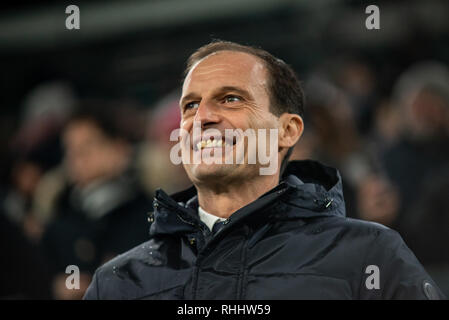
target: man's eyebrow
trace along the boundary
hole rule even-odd
[[[194,92],[192,92],[181,98],[180,103],[179,103],[181,107],[182,107],[185,101],[190,100],[197,98],[198,98],[199,95]]]
[[[224,86],[214,90],[214,95],[217,95],[222,94],[225,92],[235,92],[247,98],[251,99],[252,97],[250,93],[246,90],[238,87],[232,86]],[[190,100],[199,99],[199,95],[197,93],[193,92],[192,92],[181,98],[180,102],[180,106],[182,107],[186,101]]]
[[[246,90],[238,87],[232,86],[225,86],[218,88],[216,91],[217,94],[230,91],[235,92],[245,97],[250,98],[252,97],[250,93]]]

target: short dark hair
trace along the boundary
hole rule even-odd
[[[279,116],[284,113],[292,113],[297,114],[303,117],[304,111],[304,93],[301,84],[292,68],[282,60],[275,57],[265,50],[228,41],[216,40],[197,49],[188,59],[184,75],[186,76],[193,66],[199,61],[213,53],[221,51],[231,51],[247,53],[260,59],[264,64],[268,72],[268,86],[270,101],[270,111],[277,116]]]
[[[120,105],[109,100],[98,98],[90,98],[79,101],[75,106],[74,111],[70,117],[66,122],[66,127],[73,123],[86,121],[91,123],[96,127],[107,137],[111,139],[119,139],[129,141],[129,137],[126,131],[120,123]]]

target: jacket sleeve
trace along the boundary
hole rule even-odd
[[[98,278],[98,274],[97,271],[94,275],[92,280],[83,298],[83,300],[100,300],[99,295]]]
[[[364,273],[360,286],[359,295],[361,299],[403,299],[436,300],[445,299],[444,295],[437,286],[428,274],[410,249],[406,245],[401,237],[396,231],[386,228],[378,229],[378,234],[371,246],[368,248],[362,272]],[[379,280],[376,285],[376,276],[378,276]]]

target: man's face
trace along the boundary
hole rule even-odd
[[[98,179],[108,178],[119,174],[123,169],[125,165],[127,156],[125,151],[120,142],[108,137],[92,122],[88,120],[77,120],[72,123],[64,130],[63,139],[65,150],[66,164],[70,178],[78,185],[84,186]]]
[[[218,129],[224,138],[226,129],[240,129],[244,131],[248,129],[254,129],[257,134],[257,129],[277,129],[279,119],[269,111],[270,101],[267,89],[267,72],[263,62],[256,57],[242,52],[223,51],[208,56],[192,67],[184,82],[180,103],[182,117],[180,126],[190,134],[190,144],[181,143],[182,153],[188,152],[190,156],[190,164],[183,163],[187,173],[192,182],[210,181],[212,179],[222,182],[243,180],[259,174],[260,163],[248,164],[248,157],[250,152],[248,146],[248,139],[242,139],[238,141],[228,141],[228,146],[224,148],[224,139],[221,147],[198,146],[198,141],[194,140],[193,130],[194,122],[201,125],[202,135],[206,129]],[[217,148],[221,149],[222,164],[214,163],[208,164],[203,161],[197,164],[193,163],[194,154],[201,153],[203,160],[211,155],[217,155]],[[244,153],[244,163],[225,164],[225,157],[233,156],[235,160],[236,149],[241,146]]]

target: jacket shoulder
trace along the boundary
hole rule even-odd
[[[349,241],[343,242],[348,246],[359,249],[372,251],[378,249],[380,255],[384,255],[387,249],[393,250],[399,247],[406,247],[404,240],[397,231],[379,223],[373,222],[350,218],[336,217],[328,227],[335,228],[342,237]]]
[[[371,236],[376,239],[380,235],[386,235],[398,239],[402,239],[398,232],[386,226],[376,222],[367,221],[358,219],[342,217],[334,217],[332,220],[332,226],[340,228],[345,229],[350,232],[357,234],[361,236]]]
[[[123,282],[127,280],[130,277],[128,269],[123,270],[123,266],[128,266],[137,261],[143,261],[145,254],[145,248],[151,246],[153,240],[149,240],[117,256],[105,263],[97,269],[83,299],[91,300],[102,299],[123,299],[123,296],[116,296],[116,294],[122,293],[121,290],[111,290],[111,288],[119,288],[123,286]]]
[[[352,218],[345,218],[341,219],[344,224],[354,228],[357,229],[369,231],[378,232],[389,230],[394,231],[388,227],[379,223],[370,221],[363,220]]]
[[[359,232],[373,236],[373,245],[383,247],[388,246],[390,247],[405,246],[405,242],[399,232],[386,226],[379,223],[350,218],[346,218],[345,224],[350,228],[357,232]]]
[[[114,266],[126,264],[128,261],[135,260],[142,260],[144,255],[145,248],[150,247],[153,241],[152,239],[140,244],[129,250],[123,253],[118,255],[112,259],[105,263],[97,269],[97,272],[114,272]]]
[[[349,218],[340,218],[335,220],[340,229],[344,229],[349,236],[351,248],[359,248],[361,252],[365,252],[363,260],[363,276],[359,285],[358,296],[359,299],[445,299],[444,295],[429,275],[413,253],[407,246],[400,234],[396,231],[378,223]],[[377,287],[372,289],[367,283],[373,279],[375,272],[372,270],[376,270],[380,280]]]
[[[366,255],[364,260],[365,276],[360,284],[359,299],[444,299],[445,297],[436,284],[431,278],[414,254],[408,247],[400,234],[396,231],[378,223],[370,222],[347,218],[345,224],[349,225],[353,230],[359,231],[374,236],[370,239],[370,243],[366,248]],[[371,268],[375,267],[378,273],[380,280],[377,291],[373,289],[367,284],[373,276],[369,272],[375,273]]]

